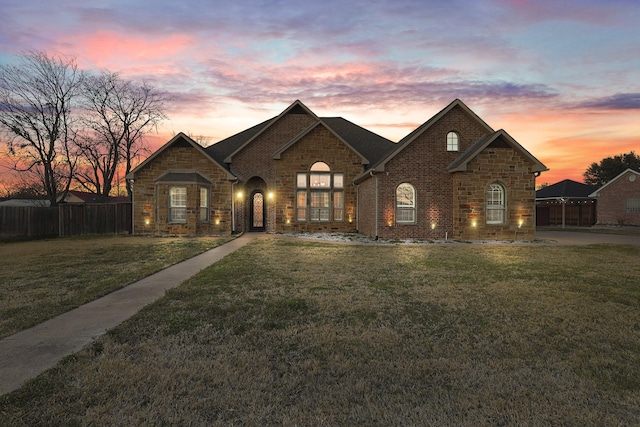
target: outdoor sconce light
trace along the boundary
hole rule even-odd
[[[218,219],[215,220],[215,225],[219,225],[220,224],[220,220]]]
[[[242,199],[243,195],[242,191],[239,191],[237,194],[237,198],[240,199]]]
[[[353,222],[353,219],[351,215],[349,215],[348,218],[348,222],[351,223]]]
[[[436,223],[431,223],[431,228],[433,231],[436,227]]]
[[[519,220],[518,225],[519,230],[522,226],[524,222],[523,220]]]
[[[150,219],[146,218],[148,219],[145,219],[144,224],[145,222],[145,226],[149,226],[150,224]]]
[[[387,224],[390,228],[393,224],[393,223],[390,219]]]
[[[290,219],[286,219],[286,224],[289,225],[290,223]]]
[[[472,227],[476,228],[475,227],[477,226],[477,222],[478,221],[474,220],[472,222]]]
[[[274,193],[273,192],[269,192],[268,194],[268,198],[271,199],[275,198],[274,197]]]

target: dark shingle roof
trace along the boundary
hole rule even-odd
[[[567,179],[536,191],[536,199],[551,198],[587,198],[591,193],[595,191],[598,187],[577,182],[572,180]]]
[[[332,130],[349,144],[372,164],[393,150],[397,146],[393,142],[355,124],[341,117],[320,118]],[[268,120],[218,142],[206,148],[207,154],[223,165],[225,159],[270,124],[275,118]],[[282,141],[283,146],[290,141]]]
[[[221,164],[224,164],[224,160],[246,142],[257,134],[267,126],[269,125],[274,118],[272,118],[256,125],[220,141],[206,148],[205,150],[210,156]]]
[[[355,124],[341,117],[330,117],[328,118],[321,118],[322,121],[363,156],[368,160],[370,165],[376,162],[396,148],[397,144],[385,138]]]

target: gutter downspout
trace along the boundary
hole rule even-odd
[[[356,187],[356,232],[359,232],[360,228],[359,227],[359,203],[360,199],[359,192],[359,185],[355,184],[354,184]]]
[[[379,240],[379,184],[379,177],[375,176],[376,181],[375,182],[375,240]],[[370,171],[370,177],[374,177],[373,171]]]
[[[130,180],[131,194],[131,213],[132,229],[131,234],[135,236],[135,219],[134,208],[135,204],[134,202],[135,194],[133,186],[134,182],[133,178]],[[157,199],[156,202],[157,204]],[[154,220],[155,222],[155,217]]]
[[[235,225],[235,186],[238,181],[237,177],[236,180],[232,182],[231,191],[232,207],[231,205],[232,223],[232,234],[236,232]]]

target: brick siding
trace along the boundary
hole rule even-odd
[[[628,171],[611,183],[599,193],[597,205],[597,212],[598,224],[609,225],[640,225],[640,212],[627,212],[626,207],[627,199],[632,198],[640,199],[640,177],[632,172]],[[634,176],[633,181],[628,180],[630,176]]]

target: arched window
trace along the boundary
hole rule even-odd
[[[486,220],[487,224],[505,224],[505,219],[506,203],[504,187],[498,183],[491,183],[487,190],[487,207]]]
[[[447,151],[458,151],[459,149],[459,137],[457,133],[452,131],[447,134]]]
[[[416,207],[415,188],[410,183],[401,183],[396,190],[396,223],[416,223]]]
[[[322,162],[317,162],[313,164],[310,169],[312,171],[320,171],[329,172],[330,170],[330,168],[326,163]]]
[[[296,205],[297,211],[296,218],[298,222],[313,221],[325,222],[332,221],[344,221],[344,175],[341,173],[332,173],[329,165],[323,162],[316,162],[311,167],[308,173],[297,173],[297,200]]]

